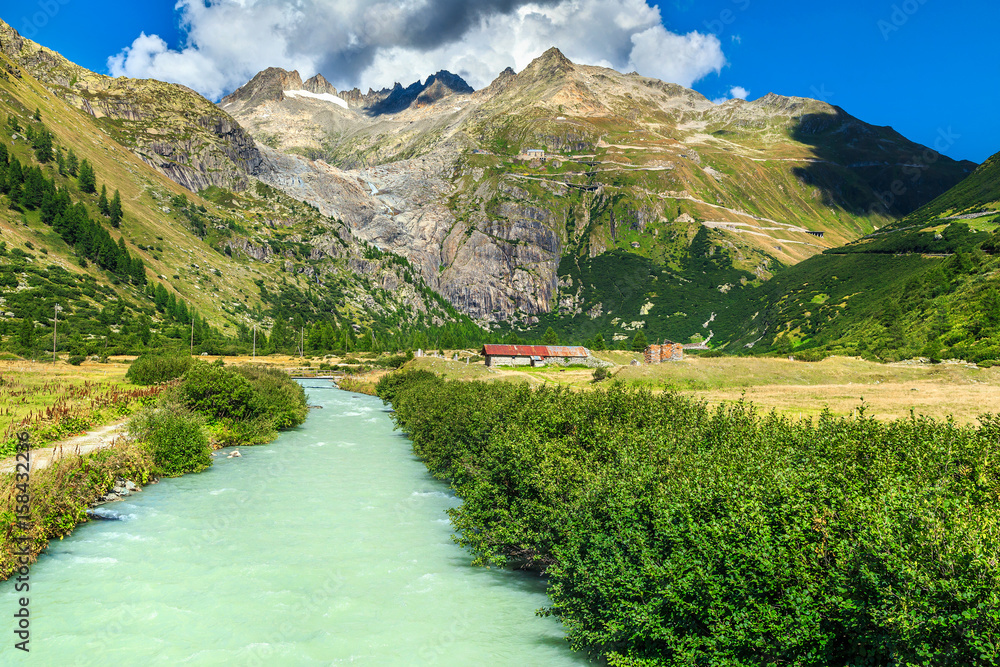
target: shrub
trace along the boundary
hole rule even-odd
[[[603,656],[610,665],[987,665],[1000,663],[1000,601],[1000,416],[982,415],[979,429],[920,417],[882,423],[863,414],[840,419],[824,412],[816,422],[760,413],[744,402],[715,408],[675,394],[656,395],[614,384],[607,390],[580,392],[497,383],[444,381],[402,372],[382,379],[378,395],[392,400],[397,424],[408,432],[415,451],[435,475],[449,481],[464,504],[449,511],[460,543],[472,549],[478,564],[515,562],[546,571],[553,614],[560,616],[574,648]]]
[[[246,446],[265,444],[273,440],[276,434],[272,421],[268,418],[263,416],[255,419],[244,421],[235,421],[229,420],[217,422],[206,426],[212,441],[217,447]]]
[[[377,358],[372,365],[376,367],[389,368],[398,369],[407,362],[413,359],[414,356],[412,351],[405,354],[393,355],[393,356]]]
[[[86,360],[86,356],[82,355],[71,355],[67,360],[70,365],[78,366],[82,364]]]
[[[264,413],[276,429],[283,429],[296,426],[304,422],[308,413],[304,388],[286,373],[277,369],[255,366],[238,366],[231,369],[248,380],[258,394]]]
[[[208,364],[203,362],[195,362],[184,375],[180,388],[182,398],[186,406],[210,419],[252,420],[264,413],[265,406],[260,396],[246,377],[227,368]]]
[[[201,417],[188,411],[181,405],[165,401],[156,407],[144,409],[130,420],[128,430],[133,437],[147,445],[152,455],[157,475],[176,476],[190,472],[199,472],[209,467],[212,461],[208,439],[203,429],[204,422]]]
[[[187,354],[143,354],[133,361],[126,375],[126,379],[134,384],[147,386],[169,381],[182,376],[191,367],[193,360]]]
[[[598,382],[602,381],[608,378],[609,374],[605,367],[597,367],[593,372],[593,381]]]
[[[397,392],[402,388],[409,388],[420,383],[427,382],[437,383],[441,381],[437,375],[427,370],[407,370],[383,375],[375,386],[377,396],[387,403],[393,403]]]

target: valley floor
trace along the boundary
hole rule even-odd
[[[951,417],[960,423],[972,423],[981,414],[1000,404],[1000,369],[980,369],[964,363],[925,364],[910,362],[879,364],[856,358],[834,357],[813,363],[773,358],[687,358],[683,361],[652,366],[628,364],[642,355],[626,352],[606,352],[597,355],[620,365],[610,370],[611,378],[631,384],[645,384],[655,391],[673,390],[702,399],[712,405],[745,398],[760,408],[794,416],[815,417],[828,408],[834,415],[849,415],[864,405],[868,415],[887,420],[909,416],[911,412],[940,419]],[[533,385],[560,385],[579,390],[606,385],[592,382],[592,369],[538,368],[505,368],[487,369],[482,363],[469,365],[440,359],[418,359],[411,363],[449,378],[528,382]]]

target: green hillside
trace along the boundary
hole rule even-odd
[[[227,352],[250,348],[253,328],[258,330],[259,349],[295,351],[299,340],[290,332],[305,327],[313,333],[306,351],[410,346],[415,335],[426,347],[446,333],[450,340],[479,335],[477,328],[423,282],[402,257],[380,251],[355,239],[340,221],[320,215],[316,209],[259,182],[238,193],[211,185],[197,195],[178,185],[119,142],[105,120],[83,112],[54,95],[4,52],[0,52],[0,195],[0,338],[4,350],[36,358],[51,349],[55,310],[59,304],[58,353],[78,356],[136,352],[161,346],[189,346],[193,337],[196,351]],[[194,92],[174,85],[175,104],[185,96],[200,99]],[[267,346],[269,331],[278,335]]]
[[[1000,358],[1000,154],[991,157],[963,182],[909,216],[851,244],[830,250],[786,270],[757,290],[756,299],[765,306],[760,316],[749,320],[734,334],[732,348],[758,340],[765,350],[808,355],[826,353],[856,354],[891,360],[922,356],[933,359],[956,358],[988,363]]]

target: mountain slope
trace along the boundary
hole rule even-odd
[[[119,143],[131,150],[148,164],[173,180],[195,192],[212,185],[238,190],[246,189],[251,182],[248,176],[260,174],[266,167],[252,138],[231,118],[197,93],[180,85],[156,81],[109,77],[93,73],[67,60],[55,52],[22,37],[0,19],[0,50],[16,70],[30,75],[45,86],[49,92],[95,118],[99,127]]]
[[[869,355],[884,359],[949,357],[991,362],[1000,358],[1000,154],[996,154],[955,187],[905,218],[857,241],[808,260],[780,274],[754,294],[760,306],[759,316],[740,325],[746,334],[739,338],[741,343],[758,341],[776,351],[810,351]]]
[[[162,344],[189,344],[191,335],[200,349],[218,350],[240,344],[249,347],[254,326],[261,336],[279,322],[334,327],[337,338],[324,345],[369,345],[445,326],[472,326],[418,277],[404,259],[357,240],[343,224],[259,182],[239,193],[213,186],[196,196],[148,165],[139,149],[120,143],[105,121],[67,103],[34,77],[21,60],[14,60],[0,48],[0,119],[8,130],[0,139],[0,240],[0,335],[7,350],[36,354],[44,347],[43,336],[50,336],[55,303],[62,305],[59,348],[73,352],[135,351]],[[106,268],[113,265],[76,241],[63,225],[46,219],[46,204],[25,196],[39,187],[61,193],[133,260],[142,260],[145,270],[131,276]],[[99,209],[99,192],[120,193],[124,217],[117,229]],[[40,136],[49,136],[54,152],[41,160],[32,143]],[[96,193],[84,191],[82,160],[96,172]],[[158,131],[151,114],[139,122],[148,134]],[[16,53],[41,53],[40,47],[27,44]],[[68,168],[70,151],[80,167]]]
[[[927,150],[890,129],[871,126],[824,102],[770,95],[749,103],[738,99],[716,106],[695,91],[640,76],[574,64],[552,48],[519,73],[505,71],[488,88],[472,93],[448,90],[443,97],[386,114],[320,99],[272,99],[258,103],[223,101],[222,106],[271,149],[261,149],[275,169],[262,178],[345,222],[357,236],[407,257],[427,281],[460,309],[481,321],[526,330],[566,322],[566,332],[604,328],[605,337],[631,335],[629,326],[653,326],[652,336],[708,334],[700,326],[715,310],[703,298],[689,297],[692,326],[663,326],[682,293],[703,248],[708,257],[724,254],[736,275],[723,268],[711,288],[723,291],[768,279],[780,269],[883,228],[956,184],[975,167],[940,156],[924,161]],[[637,308],[620,300],[615,291],[568,285],[590,270],[583,266],[610,252],[625,252],[678,277],[667,298],[651,286]],[[904,194],[885,197],[899,179],[908,179]],[[545,151],[545,160],[532,159],[529,149]],[[231,100],[247,100],[246,91],[236,91]],[[585,314],[614,311],[609,319]]]

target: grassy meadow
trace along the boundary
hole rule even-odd
[[[38,447],[98,425],[119,419],[127,415],[131,405],[158,393],[159,389],[135,386],[126,381],[127,363],[107,363],[85,362],[77,367],[61,361],[56,363],[0,360],[0,457],[13,455],[12,446],[16,432],[25,429],[33,433],[33,446]]]
[[[667,389],[704,400],[712,406],[745,398],[764,411],[774,410],[783,415],[795,417],[816,417],[826,409],[836,416],[851,416],[863,403],[869,415],[882,419],[893,419],[910,416],[910,412],[940,419],[952,417],[959,423],[974,423],[979,415],[1000,404],[1000,370],[979,368],[961,363],[922,364],[908,362],[881,364],[855,358],[831,357],[819,362],[790,361],[786,358],[740,357],[703,358],[688,356],[684,361],[655,365],[630,366],[632,360],[640,360],[642,354],[622,351],[596,352],[598,357],[616,364],[610,371],[610,378],[632,386],[643,386],[657,393]],[[414,359],[406,368],[432,371],[445,379],[524,382],[532,386],[561,386],[576,390],[591,389],[601,385],[594,383],[592,369],[551,366],[543,368],[505,367],[489,369],[481,362],[474,364],[432,358]]]

